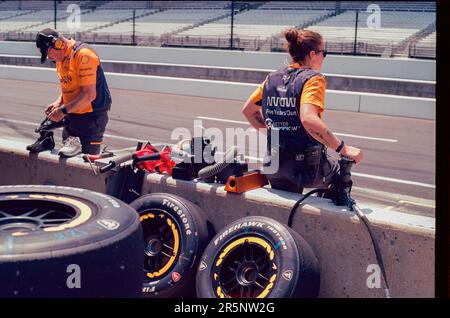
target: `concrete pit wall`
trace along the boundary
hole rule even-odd
[[[275,70],[262,70],[254,69],[210,66],[158,63],[102,60],[102,66],[105,72],[161,76],[211,80],[228,81],[259,84],[263,82],[268,74]],[[389,94],[416,97],[420,97],[435,98],[435,81],[403,80],[399,79],[346,75],[326,74],[327,85],[327,89],[346,91]],[[55,67],[52,63],[48,61],[41,65],[40,58],[36,56],[4,55],[0,55],[0,64],[7,65],[13,65],[43,67]]]
[[[366,271],[370,264],[377,264],[370,239],[364,226],[354,214],[343,209],[335,207],[328,200],[317,198],[308,198],[302,208],[298,210],[294,220],[293,229],[302,235],[311,246],[319,260],[321,272],[321,282],[320,297],[384,297],[382,289],[369,289],[366,284],[370,274]],[[361,206],[372,224],[384,259],[392,297],[434,297],[434,270],[435,222],[434,218],[406,214],[394,211],[384,211],[368,206]],[[166,192],[180,195],[196,203],[208,214],[217,230],[238,218],[250,215],[264,215],[286,223],[291,207],[301,195],[267,188],[253,190],[241,195],[226,193],[221,185],[175,180],[165,175],[147,174],[142,193]],[[88,163],[83,163],[81,158],[62,159],[48,152],[32,155],[25,150],[25,144],[0,139],[0,185],[35,184],[49,184],[79,187],[105,193],[105,179],[109,174],[95,176]]]

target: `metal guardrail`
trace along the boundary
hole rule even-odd
[[[164,34],[159,36],[153,35],[136,35],[135,43],[139,46],[168,47],[200,48],[221,49],[228,49],[230,46],[230,40],[229,36],[221,37],[183,36]],[[239,50],[274,52],[279,52],[284,51],[284,40],[280,38],[268,37],[270,38],[250,37],[235,37],[233,41],[233,48]],[[125,45],[133,45],[133,38],[132,34],[103,34],[92,32],[79,32],[75,33],[67,33],[64,35],[92,44]],[[400,45],[393,43],[362,42],[358,41],[356,47],[356,55],[369,56],[382,56],[389,57]],[[329,53],[341,55],[354,55],[354,43],[350,41],[334,41],[330,40],[326,42],[326,48]],[[414,44],[409,47],[408,53],[408,57],[415,58],[421,58],[436,59],[436,51],[435,47],[428,46],[421,44]],[[12,31],[0,33],[0,40],[9,41],[35,41],[35,32],[17,32]]]

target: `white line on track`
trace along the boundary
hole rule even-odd
[[[395,139],[380,138],[378,137],[374,137],[355,135],[351,134],[339,133],[333,133],[336,135],[345,137],[356,138],[360,139],[373,140],[386,142],[395,143],[399,141]],[[198,116],[195,118],[200,119],[215,121],[224,122],[239,124],[249,125],[249,123],[245,121],[240,121],[232,120],[217,118],[201,116]]]
[[[435,185],[418,182],[387,177],[372,175],[362,173],[352,172],[352,175],[359,177],[378,180],[386,181],[403,184],[416,186],[435,189]],[[26,121],[9,119],[0,117],[0,121],[28,125],[36,127],[40,124]],[[125,137],[106,134],[103,136],[110,138],[125,140],[132,141],[145,141],[144,139],[140,139],[127,137]],[[253,160],[261,161],[262,163],[263,158],[251,157],[247,157],[248,159]],[[201,117],[197,117],[203,119],[207,119],[210,117]],[[164,144],[163,141],[159,143]]]
[[[36,129],[39,125],[39,123],[35,123],[26,121],[9,119],[0,117],[0,123],[1,121],[19,124],[22,124],[36,127]],[[107,134],[104,134],[104,137],[122,140],[138,142],[141,141],[145,141],[144,139],[140,139],[128,137],[119,136]],[[60,129],[62,128],[57,128]]]
[[[395,183],[410,185],[422,187],[435,189],[435,185],[418,182],[412,181],[393,178],[366,174],[362,173],[352,172],[352,176],[355,176],[363,178],[378,180],[387,181]],[[263,158],[249,156],[245,156],[246,159],[249,159],[253,161],[263,162]],[[224,154],[221,152],[216,152],[219,154]]]
[[[387,181],[391,182],[404,184],[418,186],[422,187],[435,189],[435,185],[431,184],[424,183],[406,180],[399,179],[386,177],[373,175],[366,174],[362,173],[352,172],[352,176],[356,176],[366,178],[378,180]]]

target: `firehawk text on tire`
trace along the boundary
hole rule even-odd
[[[198,268],[196,286],[198,296],[202,298],[280,298],[303,297],[317,297],[319,289],[320,281],[318,262],[311,248],[300,235],[286,226],[270,218],[253,216],[239,219],[219,231],[209,244],[204,252]]]
[[[144,266],[142,291],[144,297],[195,297],[195,276],[199,259],[210,238],[214,235],[214,230],[205,213],[197,206],[187,200],[172,194],[155,193],[143,196],[130,204],[140,215],[144,236]]]
[[[131,207],[118,200],[106,195],[82,189],[55,186],[29,185],[0,187],[0,297],[138,297],[140,294],[142,266],[142,231],[137,214]]]

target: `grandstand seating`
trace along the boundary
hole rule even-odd
[[[242,12],[235,15],[234,20],[234,27],[233,32],[236,37],[256,37],[267,38],[278,34],[289,27],[298,26],[308,23],[316,19],[324,17],[332,13],[332,11],[322,10],[293,10],[289,11],[279,10],[271,10],[257,9]],[[178,33],[179,36],[192,36],[208,38],[215,37],[223,37],[230,36],[230,16],[220,20]]]
[[[110,1],[98,7],[98,9],[143,9],[150,8],[152,7],[151,3],[153,2],[151,1]]]
[[[40,10],[38,11],[34,11],[28,14],[21,15],[12,17],[1,21],[0,26],[0,32],[11,31],[17,31],[25,29],[37,25],[43,25],[44,23],[53,21],[54,17],[54,10]],[[65,18],[70,14],[65,11],[58,11],[56,15],[60,18]]]
[[[0,10],[54,10],[54,1],[14,1],[8,0],[6,1],[0,1]],[[57,5],[59,10],[65,10],[69,4],[76,4],[81,5],[89,1],[57,1]]]
[[[225,9],[230,7],[231,1],[153,1],[153,8],[168,9],[204,9],[208,10],[213,9]]]
[[[73,29],[66,23],[58,23],[58,30],[64,33],[79,32],[83,32],[96,29],[103,26],[111,24],[114,21],[118,21],[132,18],[133,14],[133,10],[126,10],[122,9],[120,10],[94,10],[96,11],[82,13],[80,19],[80,29]],[[52,22],[47,23],[23,29],[23,31],[37,31],[43,28],[48,27],[53,27]],[[136,16],[139,16],[153,12],[153,10],[143,9],[136,9]]]
[[[227,13],[227,10],[206,10],[178,9],[169,10],[163,11],[136,19],[135,30],[138,35],[159,35],[176,31],[193,25],[200,22],[218,17]],[[94,31],[97,33],[124,34],[131,34],[132,30],[132,26],[131,22],[123,22],[125,23],[120,23]]]
[[[0,20],[8,19],[9,18],[19,15],[27,14],[33,12],[30,10],[19,10],[21,11],[13,10],[1,10],[0,13]]]
[[[140,8],[155,9],[225,9],[230,5],[230,1],[110,1],[98,7],[98,8],[103,9],[136,9]]]
[[[341,1],[341,9],[346,10],[358,10],[365,11],[370,4],[376,4],[380,6],[381,11],[430,11],[436,12],[436,5],[434,1],[408,1],[407,3],[404,1]]]
[[[420,40],[414,45],[410,48],[409,53],[410,56],[418,56],[422,57],[435,58],[436,56],[436,31],[435,31]]]
[[[332,53],[353,53],[355,32],[355,10],[359,11],[356,51],[361,54],[390,55],[398,54],[402,55],[423,54],[427,57],[435,56],[436,35],[435,31],[436,13],[436,2],[420,1],[337,1],[258,1],[252,2],[236,1],[234,7],[233,46],[242,49],[270,51],[282,49],[284,41],[282,32],[290,27],[307,28],[321,33],[326,41],[326,48]],[[231,34],[231,1],[72,1],[57,1],[58,15],[57,29],[65,34],[98,43],[122,43],[131,43],[137,39],[138,45],[168,45],[202,47],[229,47]],[[54,1],[0,1],[0,39],[31,40],[37,30],[54,26],[53,15]],[[82,7],[81,28],[72,30],[65,21],[69,14],[66,9],[72,2]],[[368,27],[367,20],[372,13],[365,11],[370,4],[378,4],[381,10],[381,28],[375,29]],[[133,31],[132,18],[133,8],[136,12],[134,40],[131,35]],[[339,6],[340,12],[335,12]]]
[[[270,1],[265,3],[257,9],[268,10],[334,10],[336,6],[335,1]]]
[[[367,22],[368,19],[371,14],[364,11],[359,12],[358,24],[357,41],[370,44],[387,45],[394,45],[399,44],[412,36],[435,21],[436,19],[435,13],[431,12],[396,12],[390,11],[382,12],[381,17],[381,28],[369,28]],[[327,42],[353,42],[355,35],[355,23],[356,17],[354,11],[348,11],[330,18],[309,27],[308,29],[321,33]]]

